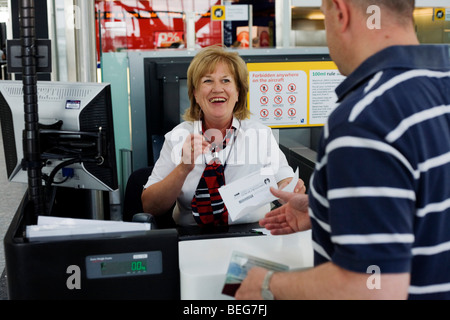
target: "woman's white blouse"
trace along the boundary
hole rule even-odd
[[[271,128],[252,120],[238,120],[234,117],[232,125],[236,130],[227,147],[219,152],[220,161],[225,164],[225,182],[230,183],[258,170],[271,167],[277,182],[289,177],[293,177],[294,173],[272,133]],[[182,146],[189,134],[194,133],[201,134],[201,121],[184,121],[164,136],[165,140],[160,155],[144,188],[162,180],[180,163]],[[192,215],[191,202],[195,191],[206,165],[212,158],[212,154],[208,153],[197,157],[194,168],[188,175],[179,194],[174,211],[174,221],[180,225],[197,225]],[[235,221],[229,221],[229,223],[242,223],[259,221],[270,209],[270,204],[262,207],[252,214]]]

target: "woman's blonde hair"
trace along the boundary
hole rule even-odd
[[[187,78],[188,94],[190,102],[190,106],[183,115],[183,119],[189,121],[193,121],[201,119],[201,109],[196,100],[194,94],[195,88],[199,86],[201,78],[207,74],[213,73],[218,63],[225,63],[234,77],[238,92],[238,101],[234,107],[233,114],[236,118],[242,120],[250,117],[250,112],[247,107],[247,95],[249,87],[248,82],[248,72],[247,67],[244,61],[237,52],[227,50],[223,47],[218,45],[214,45],[201,49],[195,56],[189,66],[187,73]]]

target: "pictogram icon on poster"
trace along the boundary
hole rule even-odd
[[[296,115],[296,109],[292,108],[291,107],[288,111],[288,115],[292,117]]]
[[[268,85],[264,84],[263,83],[260,87],[260,91],[264,93],[267,93],[269,89]]]
[[[296,96],[292,95],[288,97],[288,101],[290,104],[294,104],[296,101]]]
[[[283,100],[282,96],[278,95],[274,97],[274,101],[276,104],[280,104],[284,101]]]
[[[267,105],[269,101],[269,98],[266,96],[262,96],[260,99],[260,103],[263,105]]]
[[[295,92],[296,90],[296,85],[294,83],[290,83],[288,86],[288,90],[291,92]]]
[[[275,84],[274,89],[275,91],[279,93],[280,92],[282,91],[283,87],[281,84]]]

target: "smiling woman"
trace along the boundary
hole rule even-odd
[[[195,99],[198,103],[202,111],[206,129],[213,128],[217,128],[223,133],[230,127],[234,108],[238,100],[238,93],[235,81],[228,66],[223,63],[218,63],[214,72],[206,74],[200,79],[200,83],[194,93]]]
[[[176,203],[173,215],[175,222],[180,225],[227,225],[231,223],[256,222],[270,210],[270,204],[255,210],[253,216],[234,221],[229,218],[227,209],[218,191],[220,187],[252,173],[269,167],[273,170],[277,183],[284,186],[295,176],[292,169],[288,164],[286,158],[279,148],[270,128],[250,119],[247,106],[248,80],[248,71],[245,63],[238,53],[219,46],[210,46],[199,51],[190,64],[187,75],[188,92],[190,104],[184,115],[184,122],[165,135],[165,141],[159,158],[145,186],[142,197],[144,211],[159,216],[168,210]]]
[[[211,46],[206,49],[199,52],[192,61],[188,69],[188,93],[191,105],[183,116],[184,120],[193,121],[200,119],[202,110],[196,99],[195,92],[201,85],[202,78],[215,72],[217,64],[222,64],[228,73],[228,79],[223,81],[232,81],[238,93],[236,104],[233,111],[235,117],[241,120],[248,118],[250,114],[246,104],[248,89],[248,71],[245,63],[237,52],[228,51],[220,46]]]

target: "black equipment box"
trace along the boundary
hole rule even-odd
[[[178,246],[178,234],[176,229],[153,230],[82,239],[66,239],[30,242],[24,236],[25,227],[32,224],[33,218],[30,213],[26,194],[11,223],[4,239],[8,296],[9,300],[24,299],[129,299],[171,300],[180,298],[180,280]]]

